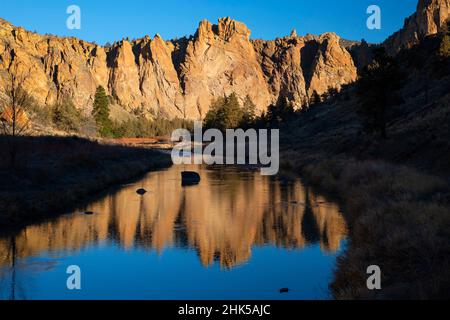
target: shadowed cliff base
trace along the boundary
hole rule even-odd
[[[16,151],[14,167],[12,165],[7,151],[0,159],[0,228],[15,228],[59,214],[67,210],[111,186],[136,177],[148,171],[171,166],[170,156],[157,151],[147,149],[110,145],[75,137],[16,137],[14,142]],[[0,150],[9,150],[11,137],[0,136]]]

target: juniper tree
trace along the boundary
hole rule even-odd
[[[249,95],[247,95],[244,100],[242,111],[242,115],[241,124],[242,127],[251,127],[255,122],[257,116],[256,113],[256,106],[251,99]]]
[[[112,123],[109,117],[110,110],[109,109],[109,100],[105,90],[102,86],[99,86],[96,91],[93,107],[92,114],[95,120],[99,130],[100,136],[109,136],[111,132]]]

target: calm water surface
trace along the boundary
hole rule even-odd
[[[138,182],[128,185],[77,211],[47,222],[27,227],[15,236],[0,237],[0,299],[325,299],[330,298],[328,290],[337,256],[344,249],[346,240],[346,225],[337,205],[329,202],[302,185],[300,181],[284,183],[272,178],[260,176],[259,172],[227,167],[174,166],[168,170],[150,173]],[[71,291],[66,288],[66,268],[72,264],[81,267],[81,291]],[[181,188],[180,172],[185,169],[196,170],[202,175],[202,182],[197,186]],[[150,191],[141,197],[135,192],[139,187]],[[286,294],[280,294],[279,289],[286,287],[292,290]],[[85,210],[94,211],[94,215],[82,215]]]

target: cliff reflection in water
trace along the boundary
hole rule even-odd
[[[240,172],[229,168],[201,169],[202,181],[198,186],[182,188],[179,175],[182,168],[176,166],[168,170],[150,174],[137,183],[124,187],[119,191],[89,205],[85,210],[94,211],[94,215],[88,216],[78,213],[63,216],[55,220],[26,228],[16,236],[0,239],[0,266],[11,265],[12,260],[38,255],[43,252],[73,252],[89,246],[112,240],[126,250],[136,248],[160,251],[169,246],[195,248],[203,265],[208,266],[217,260],[224,269],[244,263],[250,259],[253,246],[274,245],[280,247],[296,249],[319,241],[323,252],[336,252],[346,234],[346,224],[336,205],[313,193],[299,182],[283,184],[266,177],[259,176],[259,172]],[[150,191],[142,197],[136,194],[136,189],[141,187]]]

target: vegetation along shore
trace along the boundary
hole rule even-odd
[[[113,145],[76,137],[16,137],[16,145],[17,151],[15,167],[12,171],[8,155],[0,158],[0,172],[1,180],[9,183],[0,185],[0,228],[15,228],[66,212],[85,200],[92,199],[95,195],[111,186],[125,182],[149,171],[169,167],[172,163],[169,155],[155,150],[133,147]],[[1,148],[8,150],[8,138],[1,136],[0,141]]]

